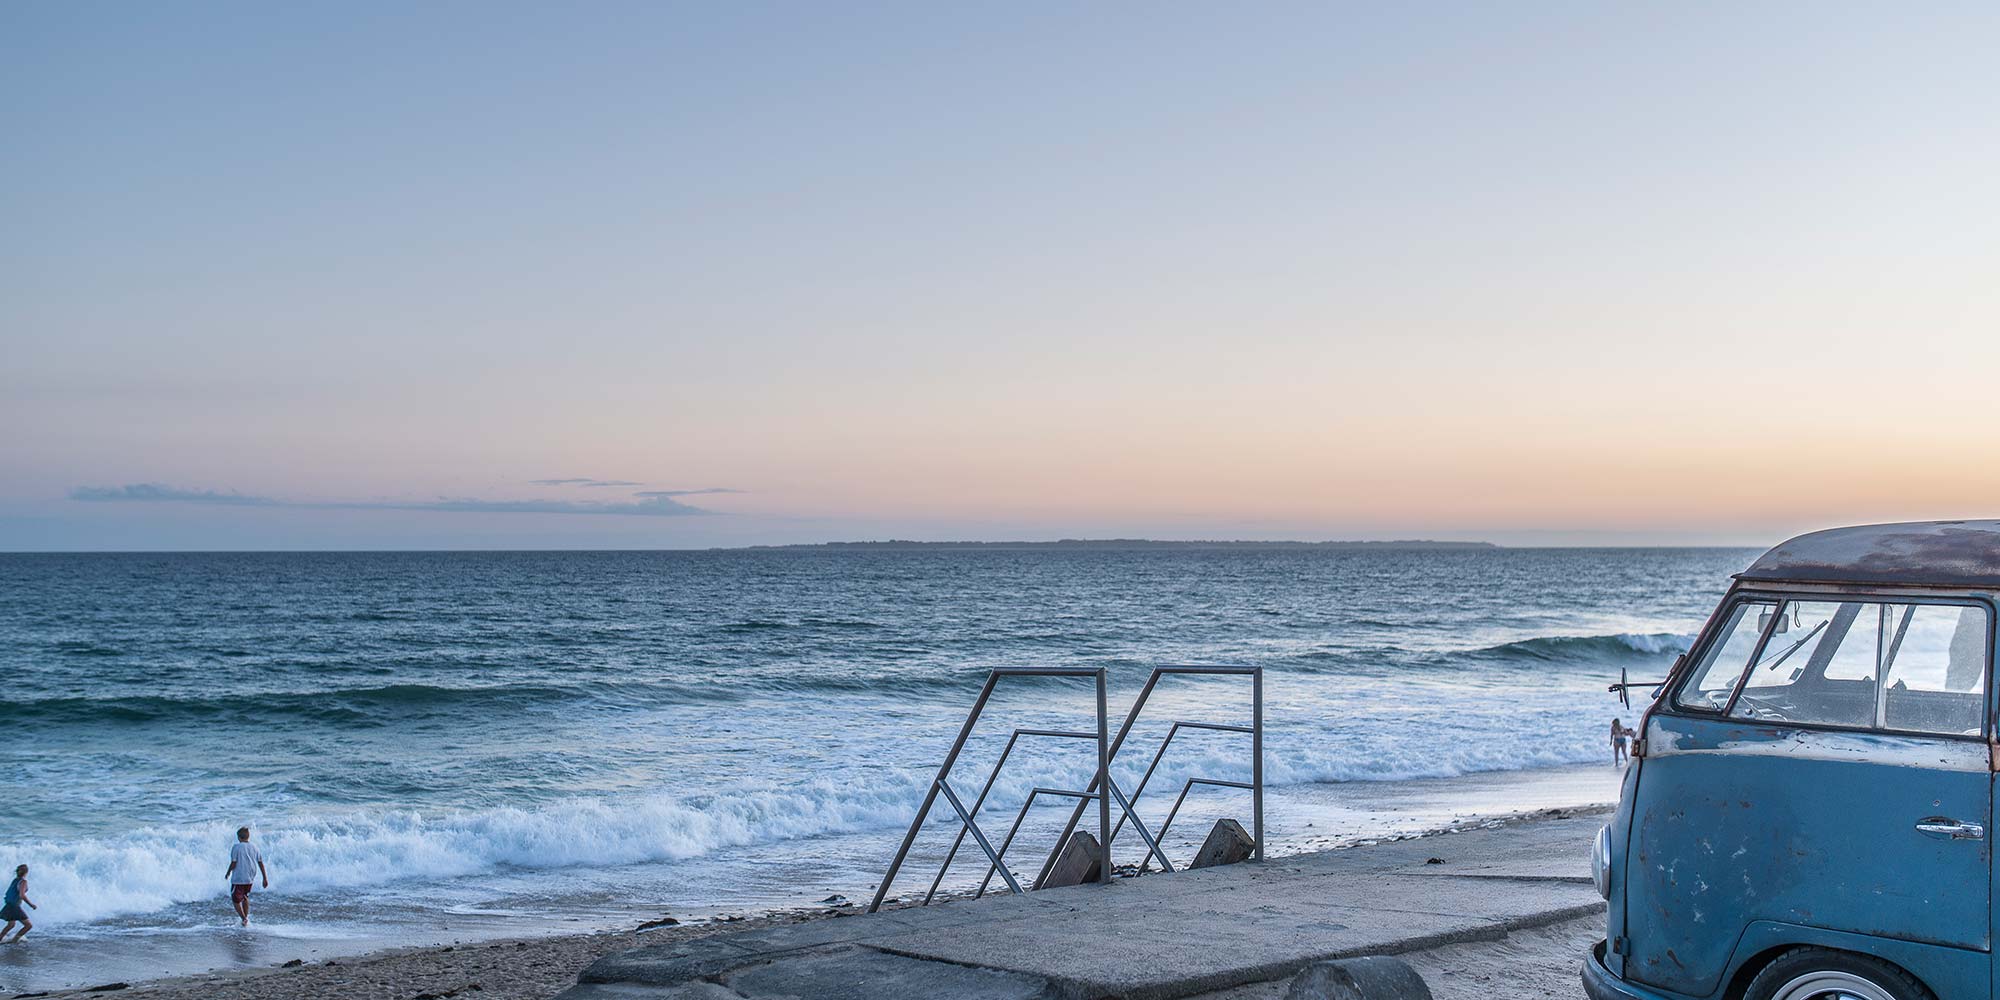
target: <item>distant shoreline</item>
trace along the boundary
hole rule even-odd
[[[1112,539],[1065,539],[1050,541],[920,541],[912,540],[846,541],[729,547],[728,550],[805,550],[1048,549],[1100,551],[1105,550],[1350,550],[1487,550],[1503,548],[1495,543],[1480,541],[1397,540],[1365,541],[1153,540],[1116,538]]]

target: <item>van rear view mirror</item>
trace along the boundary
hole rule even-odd
[[[1775,629],[1771,629],[1773,612],[1767,610],[1760,613],[1758,621],[1758,628],[1760,632],[1770,628],[1773,635],[1784,634],[1790,630],[1790,621],[1788,616],[1778,615]]]

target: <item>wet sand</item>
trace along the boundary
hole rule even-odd
[[[679,925],[644,931],[626,931],[387,950],[355,958],[337,958],[285,967],[237,970],[142,983],[112,994],[75,991],[40,995],[76,998],[111,995],[152,1000],[442,1000],[447,997],[465,1000],[543,1000],[575,984],[582,968],[606,953],[669,939],[685,939],[833,916],[828,912],[783,914],[737,921]]]

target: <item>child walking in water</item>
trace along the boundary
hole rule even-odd
[[[14,934],[13,941],[19,941],[33,926],[22,907],[24,903],[31,910],[39,907],[28,898],[27,867],[24,863],[16,868],[15,877],[9,884],[4,897],[4,905],[0,905],[0,918],[4,918],[5,924],[0,930],[0,942],[8,941],[7,935],[18,921],[21,930]]]

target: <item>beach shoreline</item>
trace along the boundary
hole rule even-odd
[[[126,983],[117,995],[155,1000],[332,1000],[350,998],[401,1000],[476,997],[480,1000],[543,1000],[574,984],[581,970],[602,955],[634,947],[810,921],[849,918],[863,912],[859,903],[791,909],[760,914],[680,921],[668,915],[658,919],[674,921],[651,927],[386,948],[360,954],[307,961],[303,956],[272,965],[223,969]],[[1467,816],[1442,826],[1353,838],[1350,842],[1283,852],[1292,855],[1366,848],[1379,843],[1442,837],[1470,830],[1501,828],[1602,812],[1610,806],[1600,802],[1538,808],[1531,811]],[[117,981],[20,994],[27,997],[76,998],[105,995],[91,990]],[[892,907],[917,906],[920,891],[896,896]]]
[[[3,561],[24,600],[0,613],[11,636],[9,721],[35,733],[10,751],[23,790],[0,820],[9,862],[33,865],[38,927],[19,954],[0,953],[0,996],[428,946],[622,930],[667,912],[682,920],[808,907],[834,894],[865,902],[896,850],[988,664],[1053,664],[1106,669],[1108,704],[1122,712],[1157,662],[1222,663],[1263,669],[1264,839],[1274,853],[1445,825],[1466,816],[1614,799],[1604,731],[1624,709],[1604,684],[1662,672],[1714,600],[1704,589],[1725,559],[1711,552],[1499,550],[1468,552],[846,553],[295,554],[53,557]],[[1118,765],[1133,794],[1174,721],[1248,725],[1253,692],[1240,678],[1178,678],[1155,689]],[[959,759],[965,788],[989,773],[1013,728],[1084,730],[1095,708],[1087,684],[1008,682]],[[1231,731],[1180,731],[1136,807],[1158,825],[1191,779],[1248,782],[1250,741]],[[1086,782],[1090,756],[1064,740],[1022,740],[984,805],[1000,835],[1030,790]],[[1173,858],[1188,858],[1219,817],[1256,825],[1250,793],[1230,786],[1195,785],[1163,841]],[[245,824],[271,869],[244,930],[228,909],[224,851]],[[929,884],[951,839],[949,816],[935,815],[893,892]],[[1040,865],[1070,806],[1032,808],[1014,845],[1024,867]],[[976,884],[985,869],[962,854],[942,885]],[[1116,860],[1137,862],[1137,842],[1119,842]]]

